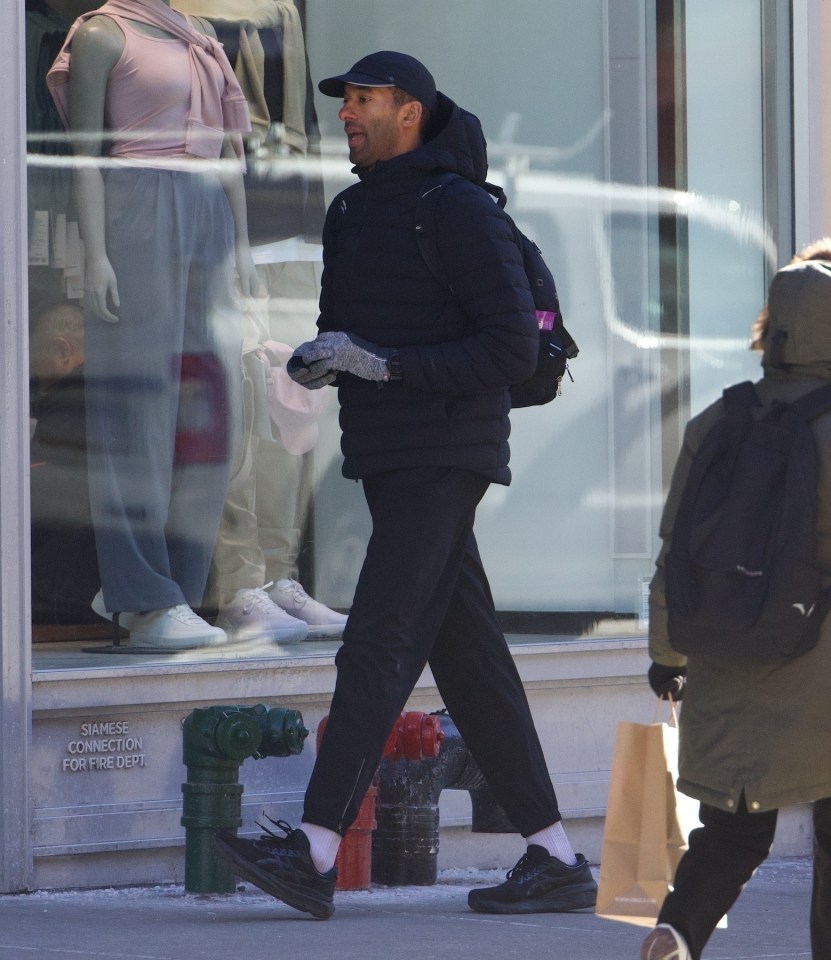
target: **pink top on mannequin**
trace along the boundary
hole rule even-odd
[[[135,131],[136,137],[116,138],[111,155],[125,157],[193,156],[214,159],[219,157],[224,134],[250,131],[250,121],[246,100],[220,44],[213,38],[200,33],[181,15],[172,10],[161,0],[109,0],[102,7],[78,18],[70,30],[65,43],[47,76],[47,82],[64,124],[68,127],[68,84],[71,67],[71,44],[76,27],[92,16],[108,15],[117,22],[125,36],[125,48],[111,74],[107,98],[107,126],[116,133]],[[161,39],[145,35],[125,24],[123,18],[160,27],[171,34],[171,39]]]
[[[124,51],[110,74],[107,86],[105,124],[108,130],[116,132],[110,151],[112,157],[145,159],[164,157],[180,157],[192,154],[202,157],[218,158],[221,151],[224,132],[206,128],[199,144],[189,143],[187,138],[191,83],[187,44],[180,40],[150,36],[140,32],[120,17],[112,17],[125,35]],[[215,88],[217,97],[221,94],[223,79],[221,67],[215,62],[207,65],[206,76]],[[191,125],[191,142],[196,139]]]

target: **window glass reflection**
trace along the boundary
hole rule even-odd
[[[734,108],[746,119],[761,113],[726,98],[718,104],[724,163],[712,162],[711,103],[713,89],[760,90],[760,54],[752,44],[714,66],[701,60],[702,8],[687,13],[687,71],[676,91],[655,89],[656,62],[663,56],[652,4],[521,0],[497,32],[495,3],[423,1],[418,19],[404,0],[359,0],[342,5],[303,0],[110,0],[26,0],[32,411],[33,613],[36,639],[69,638],[61,657],[114,646],[112,614],[119,613],[119,656],[207,658],[328,654],[336,649],[366,546],[369,524],[360,490],[342,480],[336,391],[293,391],[284,367],[293,348],[314,336],[321,275],[321,229],[327,202],[353,179],[336,103],[317,94],[316,82],[374,49],[405,49],[424,60],[453,99],[480,116],[489,143],[490,179],[504,186],[517,224],[538,242],[555,274],[566,321],[582,350],[560,400],[512,415],[512,486],[491,489],[480,506],[477,537],[510,638],[644,635],[644,585],[653,570],[659,512],[681,420],[711,400],[723,384],[756,371],[746,347],[748,314],[761,305],[764,277],[776,258],[761,213],[764,164],[751,136],[729,141]],[[679,118],[689,105],[684,192],[660,191],[657,155],[660,118],[670,99]],[[758,30],[758,7],[744,0],[721,17],[748,35]],[[68,74],[52,67],[79,16]],[[672,248],[658,222],[676,225]]]
[[[300,15],[293,3],[264,4],[255,22],[239,13],[152,0],[112,0],[104,5],[58,2],[27,8],[32,287],[41,300],[52,294],[55,303],[33,309],[32,397],[36,563],[35,623],[92,625],[110,620],[117,652],[168,653],[339,636],[346,617],[308,594],[299,581],[312,485],[310,456],[329,397],[309,398],[284,375],[292,347],[312,333],[319,280],[319,234],[323,211],[319,178],[300,162],[316,152],[317,130]],[[55,421],[75,427],[72,463],[55,440]],[[73,318],[72,336],[55,326],[57,315]]]

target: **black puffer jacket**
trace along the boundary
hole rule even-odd
[[[494,482],[509,483],[509,385],[527,378],[534,370],[538,338],[533,302],[510,221],[478,185],[485,181],[487,170],[486,144],[478,119],[440,94],[431,137],[417,150],[376,164],[371,171],[355,168],[361,180],[336,197],[328,210],[324,232],[324,264],[319,329],[352,332],[376,344],[400,349],[403,380],[380,384],[340,374],[338,379],[345,477],[354,478],[411,466],[458,466],[483,474]],[[433,278],[419,251],[415,232],[417,199],[431,176],[441,170],[461,174],[446,186],[437,208],[438,246],[453,292]]]

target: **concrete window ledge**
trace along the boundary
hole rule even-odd
[[[300,710],[310,733],[301,756],[245,762],[241,767],[243,831],[253,831],[262,811],[295,823],[301,818],[303,793],[314,760],[316,728],[328,709],[334,687],[336,642],[308,642],[255,649],[197,652],[152,657],[84,652],[83,644],[37,644],[34,652],[32,764],[34,880],[39,889],[182,881],[184,830],[181,826],[181,785],[186,772],[182,762],[181,722],[194,708],[218,704],[285,706]],[[599,859],[613,745],[617,720],[652,721],[656,703],[644,679],[648,663],[645,638],[620,637],[581,638],[510,635],[511,648],[529,697],[571,840],[593,863]],[[521,854],[522,842],[516,835],[471,834],[468,793],[449,790],[441,794],[441,867],[507,867]],[[809,853],[810,835],[804,811],[793,820],[784,819],[781,855]],[[421,677],[407,708],[429,712],[443,707],[429,671]]]

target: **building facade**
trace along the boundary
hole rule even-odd
[[[827,96],[831,16],[828,0],[611,0],[518,0],[508,11],[493,0],[355,0],[342,4],[305,0],[254,31],[262,44],[260,84],[245,84],[256,125],[247,142],[248,235],[268,297],[239,315],[260,317],[259,337],[295,345],[313,336],[320,267],[319,227],[324,204],[352,179],[335,101],[317,95],[315,83],[375,49],[404,49],[430,65],[440,90],[481,118],[489,145],[490,179],[504,185],[517,224],[538,242],[556,276],[566,323],[581,348],[562,396],[543,408],[518,410],[512,417],[512,486],[490,490],[479,512],[478,537],[499,610],[528,690],[565,815],[589,856],[598,854],[615,721],[650,717],[653,707],[645,681],[646,589],[654,562],[662,501],[685,421],[733,381],[757,376],[758,358],[748,351],[749,332],[772,274],[798,247],[831,231],[831,192],[822,164],[831,143],[831,102]],[[5,82],[0,91],[0,175],[3,404],[0,408],[0,799],[0,891],[182,880],[183,868],[181,721],[197,706],[260,703],[298,708],[312,731],[325,714],[333,686],[336,639],[143,655],[112,643],[107,627],[71,589],[63,606],[45,604],[32,571],[32,409],[28,318],[56,300],[78,307],[82,297],[84,256],[71,182],[76,166],[45,97],[46,46],[95,3],[1,1],[6,28],[0,37]],[[281,543],[308,591],[333,608],[348,609],[369,526],[358,489],[341,478],[335,403],[315,423],[316,440],[298,451],[278,436],[268,453],[270,474],[293,477],[293,487],[258,496],[260,545],[267,555]],[[264,808],[276,816],[296,821],[313,752],[312,736],[301,756],[244,765],[244,830]],[[499,840],[467,844],[470,816],[463,797],[442,801],[443,855],[488,866],[502,863]],[[215,1],[172,5],[211,18],[242,74],[251,27]],[[412,699],[413,709],[438,709],[437,692],[426,674]],[[89,573],[75,535],[58,552],[74,573]],[[797,811],[782,849],[801,850],[807,840]],[[210,403],[190,424],[191,434],[211,437]],[[132,509],[144,509],[140,484]]]

